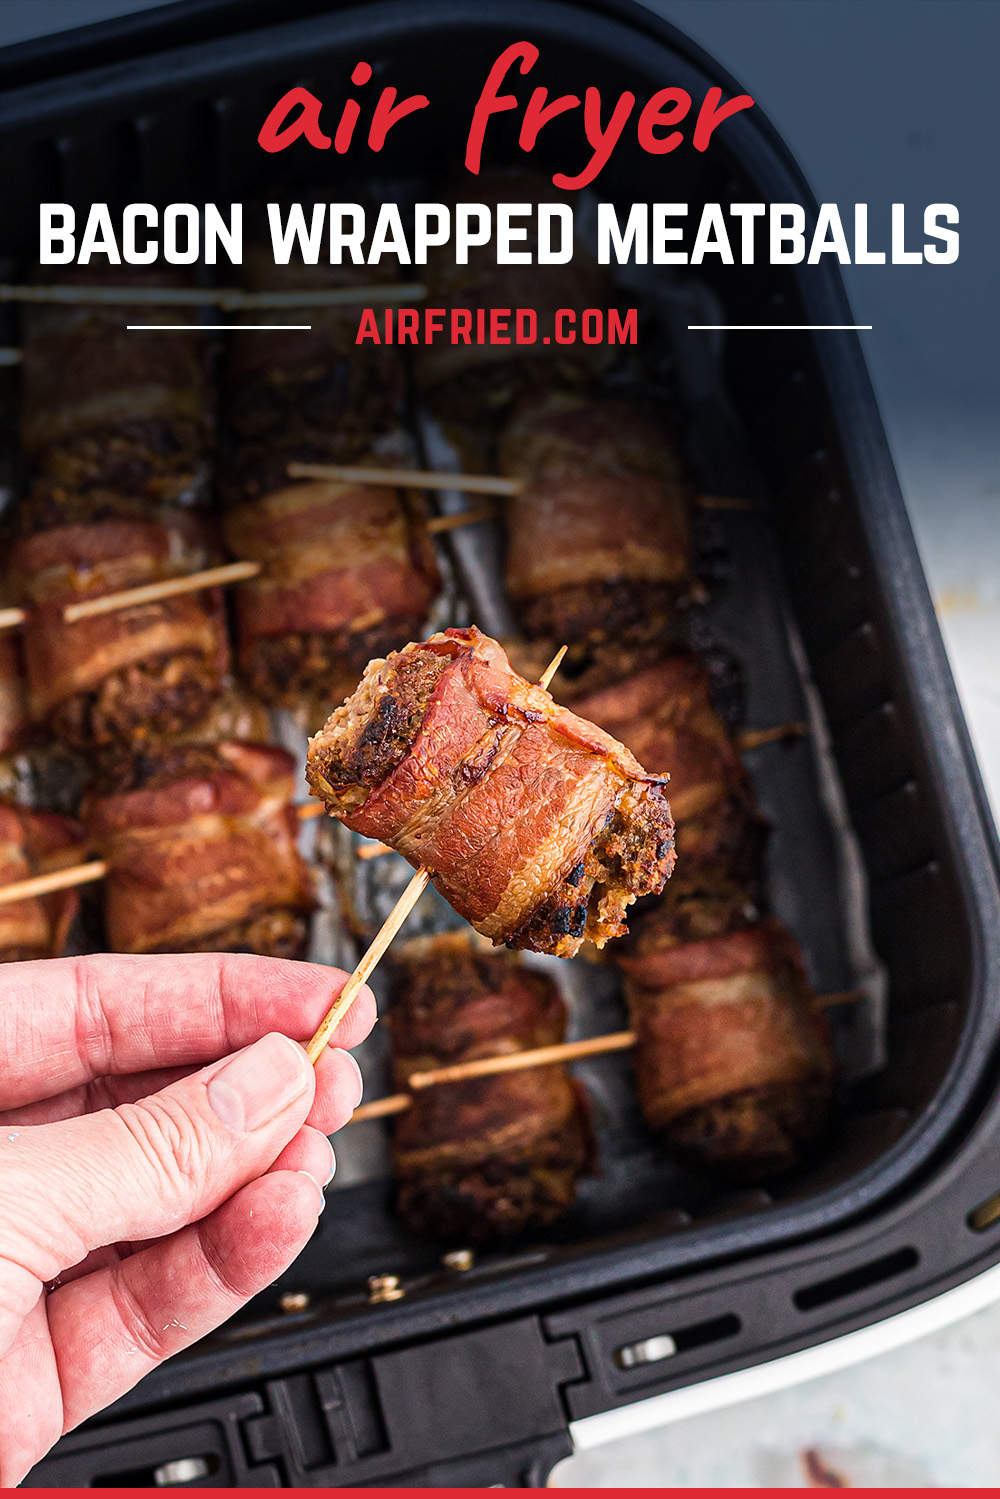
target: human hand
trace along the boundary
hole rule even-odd
[[[16,1485],[62,1434],[121,1396],[161,1361],[200,1339],[276,1278],[301,1251],[315,1228],[334,1161],[326,1136],[347,1122],[361,1097],[360,1072],[347,1051],[328,1047],[314,1072],[302,1048],[285,1038],[310,1036],[346,979],[327,967],[251,956],[211,955],[133,957],[102,955],[0,966],[0,1487]],[[374,997],[364,988],[335,1034],[339,1047],[358,1045],[375,1021]]]

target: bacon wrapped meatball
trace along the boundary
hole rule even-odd
[[[91,796],[83,812],[90,840],[110,866],[104,888],[106,929],[112,950],[130,952],[238,950],[285,957],[302,957],[308,937],[308,914],[314,905],[308,871],[296,848],[297,819],[292,802],[295,787],[294,762],[288,753],[272,746],[224,743],[211,746],[177,746],[135,756],[127,773],[119,766],[112,791]]]
[[[807,982],[796,942],[777,922],[766,921],[756,926],[678,947],[639,943],[617,959],[625,977],[632,1026],[637,1035],[636,1061],[640,1104],[649,1126],[664,1133],[671,1147],[701,1164],[756,1178],[790,1167],[823,1124],[831,1092],[833,1061],[829,1030]]]
[[[240,668],[253,689],[267,702],[292,707],[309,698],[336,699],[348,695],[368,661],[401,645],[421,631],[441,581],[420,502],[407,493],[380,486],[331,482],[290,483],[287,479],[273,491],[228,513],[224,530],[233,555],[262,563],[262,575],[238,587],[236,598]]]
[[[503,434],[500,451],[502,471],[525,482],[523,492],[508,502],[507,586],[527,638],[571,646],[565,665],[568,680],[585,674],[596,687],[656,658],[674,631],[677,603],[690,588],[691,544],[688,522],[688,493],[673,445],[653,419],[633,403],[615,399],[589,400],[566,393],[550,393],[525,403]]]
[[[453,246],[429,251],[426,272],[429,307],[442,308],[449,320],[455,312],[465,318],[466,337],[452,338],[448,332],[416,350],[417,383],[433,409],[445,418],[479,425],[490,415],[500,418],[524,390],[585,387],[601,376],[614,358],[609,344],[585,344],[579,336],[571,343],[557,340],[555,322],[559,309],[573,310],[577,328],[584,309],[610,306],[614,299],[608,273],[597,265],[588,249],[578,242],[570,262],[560,265],[498,265],[494,243],[470,248],[467,264],[456,264]],[[549,181],[526,174],[487,172],[476,178],[476,198],[495,214],[499,205],[519,204],[527,215],[539,202],[549,203],[560,197]],[[489,337],[491,313],[497,308],[506,310],[512,322],[519,309],[533,310],[537,318],[537,335],[533,342],[500,342]],[[514,221],[528,232],[519,247],[537,259],[536,221],[533,214]],[[479,318],[485,319],[486,337],[476,331]],[[464,185],[454,198],[467,200],[469,191]]]
[[[176,511],[158,520],[121,519],[59,527],[20,538],[13,548],[12,573],[19,598],[29,611],[24,643],[31,717],[69,744],[84,749],[121,742],[140,743],[195,722],[207,712],[222,683],[228,650],[220,592],[212,590],[130,607],[70,623],[62,617],[66,605],[180,574],[193,572],[208,565],[208,557],[197,517]]]
[[[413,1103],[394,1126],[393,1153],[400,1216],[413,1232],[464,1243],[478,1243],[543,1227],[565,1212],[575,1199],[577,1176],[592,1164],[593,1147],[586,1096],[564,1067],[555,1065],[442,1085],[415,1093]],[[467,933],[450,933],[409,943],[398,956],[394,1001],[389,1017],[397,1086],[405,1089],[413,1072],[558,1043],[565,1035],[565,1009],[550,978],[525,969],[511,954],[493,951]]]
[[[709,679],[702,663],[691,653],[679,653],[632,677],[574,701],[574,709],[620,739],[644,765],[654,770],[670,767],[671,809],[676,823],[676,844],[681,880],[753,886],[759,879],[766,825],[756,806],[751,783],[726,727],[712,704]]]
[[[637,897],[661,890],[674,864],[673,826],[661,776],[650,776],[625,748],[605,732],[557,705],[548,692],[515,675],[500,645],[473,628],[445,631],[370,665],[360,686],[310,743],[306,773],[313,791],[351,829],[389,844],[415,865],[427,865],[437,888],[474,927],[497,944],[572,957],[586,939],[600,945],[626,931],[625,911]]]
[[[209,452],[214,436],[214,408],[205,337],[196,331],[142,333],[126,329],[128,323],[192,322],[188,308],[82,304],[27,306],[24,316],[21,440],[33,477],[31,492],[21,511],[21,525],[28,529],[140,512],[143,505],[190,503],[202,498],[207,481]],[[89,284],[163,285],[163,271],[60,269],[60,280]]]
[[[243,321],[258,324],[309,324],[309,328],[255,332],[232,339],[224,376],[223,396],[227,433],[221,487],[226,504],[243,503],[285,488],[287,464],[292,460],[349,464],[369,449],[374,439],[396,426],[404,391],[403,371],[396,347],[355,341],[367,282],[385,280],[385,272],[373,267],[305,265],[300,259],[276,268],[270,239],[248,245],[243,281],[251,291],[275,290],[295,293],[356,286],[359,294],[357,305],[256,309],[243,315]]]
[[[84,855],[84,842],[81,828],[69,819],[50,813],[35,812],[0,803],[0,887],[80,863]],[[79,896],[76,889],[0,904],[0,963],[57,956],[63,952],[69,930],[79,906]]]

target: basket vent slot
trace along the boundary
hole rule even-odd
[[[726,1314],[672,1331],[662,1333],[622,1346],[615,1350],[614,1360],[619,1368],[627,1370],[661,1361],[735,1335],[741,1330],[741,1321],[735,1314]]]
[[[801,1311],[808,1311],[823,1306],[881,1283],[914,1268],[919,1262],[919,1254],[913,1248],[903,1248],[845,1272],[796,1291],[793,1296],[794,1305]]]

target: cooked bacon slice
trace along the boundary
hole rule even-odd
[[[292,804],[295,782],[293,757],[273,746],[223,743],[210,747],[179,746],[134,758],[128,777],[117,771],[115,789],[92,797],[85,806],[85,822],[92,842],[111,867],[104,886],[106,926],[111,949],[126,952],[246,950],[278,956],[301,956],[307,935],[306,917],[313,904],[308,872],[296,849],[297,819]]]
[[[672,811],[676,824],[676,847],[682,878],[751,884],[759,879],[766,825],[757,808],[750,782],[728,730],[712,704],[709,678],[702,663],[691,653],[679,653],[626,680],[574,701],[576,712],[605,726],[646,766],[656,771],[669,766]]]
[[[513,1235],[549,1224],[573,1203],[578,1175],[592,1164],[593,1148],[586,1096],[562,1066],[550,1066],[438,1086],[416,1093],[412,1105],[395,1125],[393,1152],[400,1215],[413,1232],[470,1244]],[[513,955],[492,950],[468,933],[458,931],[409,943],[399,954],[393,1006],[388,1017],[397,1087],[406,1088],[412,1072],[557,1043],[565,1037],[565,1008],[550,978],[523,968]]]
[[[614,353],[608,344],[564,343],[554,337],[557,310],[573,309],[579,326],[584,309],[610,306],[615,299],[608,272],[597,266],[585,244],[577,242],[571,262],[561,265],[497,265],[495,246],[471,247],[467,265],[458,265],[451,245],[429,251],[426,273],[429,306],[445,309],[445,333],[416,349],[417,382],[433,408],[445,418],[480,425],[493,414],[500,418],[523,391],[553,386],[564,388],[588,386],[609,367]],[[494,209],[498,204],[551,202],[559,196],[549,180],[524,173],[484,172],[476,180],[476,199]],[[477,338],[476,323],[482,313],[488,331],[494,308],[508,309],[512,335],[509,343]],[[533,343],[516,343],[513,336],[515,310],[532,309],[537,317],[537,337]],[[469,342],[451,338],[448,320],[454,308],[471,316]],[[528,233],[520,247],[537,254],[534,218],[519,220]],[[462,184],[450,202],[468,198],[468,188]]]
[[[517,677],[498,643],[473,628],[446,631],[371,664],[359,688],[310,743],[306,773],[313,791],[349,828],[392,845],[413,864],[429,866],[435,886],[480,933],[506,945],[571,957],[588,938],[598,945],[626,931],[625,910],[637,897],[661,890],[673,866],[673,826],[661,776],[648,775],[633,755],[607,733],[557,705],[549,693]]]
[[[833,1066],[829,1029],[812,996],[795,941],[777,922],[767,921],[745,930],[672,948],[653,945],[619,956],[637,1042],[636,1059],[640,1105],[651,1128],[664,1131],[671,1146],[702,1164],[758,1177],[793,1165],[803,1145],[821,1129],[830,1095]]]
[[[28,731],[28,719],[26,689],[22,656],[19,639],[10,634],[0,634],[0,755],[6,755],[20,747]]]
[[[671,638],[678,601],[690,588],[691,543],[688,522],[688,495],[674,447],[658,423],[634,403],[615,399],[591,400],[565,393],[552,392],[522,405],[500,442],[501,470],[525,481],[525,490],[509,502],[507,583],[526,637],[571,643],[567,668],[570,678],[593,667],[593,657],[610,651],[620,671],[622,650],[628,650],[641,665],[644,651]]]
[[[85,525],[62,526],[18,539],[12,551],[12,573],[20,601],[30,609],[24,639],[31,717],[48,724],[61,739],[79,748],[146,740],[193,722],[205,714],[220,687],[228,656],[221,595],[218,589],[130,607],[68,624],[61,618],[65,605],[208,566],[204,543],[195,516],[176,511],[168,520],[121,519]]]
[[[418,500],[402,492],[380,486],[325,482],[291,484],[286,479],[274,491],[228,514],[224,532],[233,555],[262,563],[263,573],[237,590],[240,667],[252,686],[266,701],[293,707],[309,696],[342,697],[349,693],[369,660],[399,646],[421,630],[441,580]]]
[[[187,503],[200,498],[207,480],[207,456],[214,434],[214,406],[205,337],[198,332],[144,333],[126,330],[126,323],[182,323],[192,321],[186,309],[89,305],[26,306],[23,351],[22,443],[35,480],[24,514],[32,528],[119,514],[128,496],[149,503]],[[145,285],[164,285],[163,270],[94,270],[60,267],[59,281]]]
[[[79,863],[84,856],[84,840],[81,828],[68,819],[51,813],[36,812],[0,803],[0,887]],[[63,952],[70,926],[79,907],[79,895],[75,889],[0,905],[0,961],[5,962],[57,956]]]

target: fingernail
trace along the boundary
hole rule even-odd
[[[301,1175],[311,1182],[318,1192],[320,1201],[317,1212],[320,1214],[324,1211],[326,1204],[326,1198],[323,1190],[316,1178],[306,1171],[300,1171],[296,1173]]]
[[[332,1143],[328,1138],[327,1142],[330,1147],[330,1164],[328,1173],[323,1183],[324,1187],[330,1184],[335,1174],[337,1165],[335,1151]]]
[[[357,1092],[355,1101],[351,1108],[356,1109],[360,1104],[362,1100],[364,1091],[364,1085],[363,1078],[360,1067],[356,1060],[350,1052],[345,1050],[341,1050],[341,1054],[351,1065],[356,1075],[357,1085]]]
[[[264,1126],[305,1092],[308,1084],[309,1066],[304,1050],[288,1037],[273,1032],[234,1057],[212,1077],[207,1086],[208,1103],[219,1119],[230,1128],[246,1133]]]

